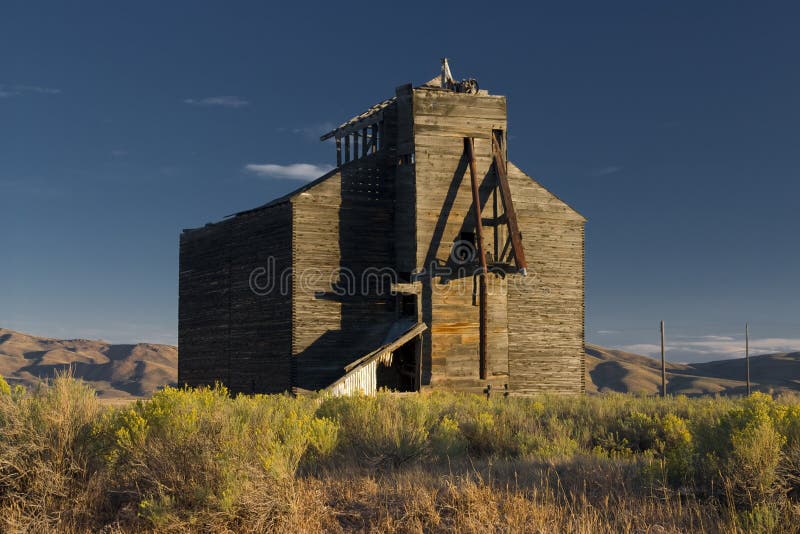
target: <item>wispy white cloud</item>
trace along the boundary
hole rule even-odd
[[[50,95],[61,94],[61,89],[38,86],[20,85],[12,85],[0,84],[0,98],[6,98],[28,94],[35,94]]]
[[[623,351],[627,352],[652,356],[660,353],[660,345],[652,344],[647,344],[642,343],[636,344],[624,345],[618,348]]]
[[[600,168],[592,170],[589,174],[594,177],[601,177],[606,176],[617,173],[623,170],[623,166],[614,165]]]
[[[667,358],[673,361],[698,362],[737,358],[742,358],[745,354],[745,343],[743,338],[736,338],[729,336],[699,336],[694,338],[672,339],[667,338],[666,348]],[[750,355],[792,352],[800,351],[800,338],[752,338],[750,342]],[[660,355],[660,345],[642,343],[622,346],[621,349],[626,351],[655,357]]]
[[[327,165],[320,165],[305,163],[296,163],[287,165],[271,164],[249,164],[245,166],[245,170],[254,174],[268,178],[289,179],[305,181],[311,181],[323,175],[333,169],[333,166]]]
[[[209,107],[213,106],[231,108],[239,108],[244,107],[250,104],[250,102],[237,96],[214,96],[212,97],[208,97],[197,99],[190,98],[184,100],[184,103],[197,106]]]

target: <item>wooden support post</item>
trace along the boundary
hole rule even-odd
[[[354,149],[353,152],[353,158],[354,160],[359,158],[359,135],[358,131],[357,131],[352,134],[353,136]]]
[[[335,141],[336,145],[336,149],[337,167],[340,167],[342,164],[342,147],[341,138],[337,137]]]
[[[520,272],[523,276],[527,274],[527,264],[524,253],[522,242],[522,237],[512,199],[511,192],[507,177],[507,168],[505,159],[505,155],[501,142],[503,134],[502,130],[494,130],[492,137],[492,148],[495,166],[502,199],[505,211],[516,265]]]
[[[422,359],[423,337],[421,333],[417,338],[415,342],[415,390],[420,392],[422,383]]]
[[[480,295],[479,326],[479,337],[480,379],[485,380],[488,376],[487,333],[487,296],[486,277],[488,271],[484,247],[481,206],[476,162],[474,152],[474,143],[472,138],[466,137],[464,141],[465,153],[469,164],[476,230],[477,252],[480,261],[481,269],[479,276]]]
[[[374,123],[371,127],[371,136],[372,140],[371,145],[371,153],[376,153],[378,148],[378,125]]]
[[[349,162],[350,160],[350,136],[349,134],[344,137],[345,141],[345,163]]]
[[[362,131],[362,137],[363,141],[362,150],[362,157],[364,157],[368,155],[369,148],[368,137],[368,129],[366,126]]]
[[[666,373],[665,350],[665,331],[664,322],[663,319],[660,323],[661,351],[661,396],[666,398]]]
[[[745,359],[746,367],[746,377],[747,395],[750,396],[751,394],[750,364],[749,351],[749,323],[746,323],[745,333],[746,351]]]

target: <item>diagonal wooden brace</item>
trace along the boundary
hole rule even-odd
[[[524,253],[522,242],[522,237],[512,199],[511,192],[507,176],[507,169],[504,152],[496,133],[492,138],[492,148],[495,166],[509,231],[515,262],[520,273],[524,276],[527,274],[527,264]]]

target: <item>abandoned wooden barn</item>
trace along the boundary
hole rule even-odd
[[[204,227],[183,231],[180,242],[179,383],[193,385],[224,383],[233,392],[273,392],[329,389],[335,393],[369,392],[382,387],[403,391],[437,388],[511,393],[581,393],[584,389],[584,218],[507,160],[506,98],[478,89],[475,80],[454,81],[444,60],[440,76],[421,86],[401,85],[392,96],[321,137],[335,147],[337,168],[286,196]]]

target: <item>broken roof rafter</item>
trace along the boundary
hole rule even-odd
[[[371,107],[364,112],[350,119],[331,131],[321,136],[319,140],[324,141],[333,137],[340,138],[355,132],[358,132],[369,126],[382,120],[384,110],[396,101],[396,97],[392,97],[381,102]]]

